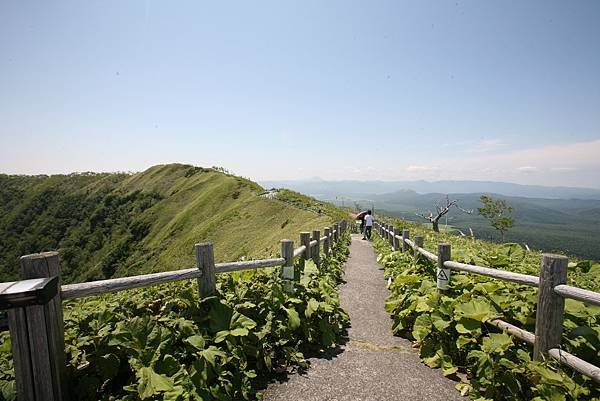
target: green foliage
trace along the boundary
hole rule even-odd
[[[480,200],[483,204],[483,206],[477,209],[478,214],[484,217],[490,221],[490,225],[501,233],[502,240],[504,240],[504,236],[506,231],[513,227],[514,223],[512,216],[505,215],[507,213],[511,213],[513,209],[512,206],[508,205],[503,199],[494,199],[487,195],[481,195]]]
[[[531,347],[485,323],[489,319],[500,318],[526,330],[534,331],[537,290],[531,287],[471,274],[453,271],[449,290],[442,295],[436,289],[435,266],[425,258],[416,263],[410,254],[391,250],[387,241],[377,238],[375,242],[379,261],[384,267],[386,276],[392,277],[391,294],[386,301],[386,310],[394,317],[394,333],[415,341],[420,347],[420,356],[428,366],[442,369],[443,374],[460,381],[456,386],[459,391],[480,400],[598,400],[600,391],[591,379],[559,366],[555,362],[537,363],[530,359]],[[541,254],[526,251],[516,244],[497,245],[462,237],[434,233],[414,225],[410,225],[411,235],[425,235],[425,248],[434,249],[437,243],[451,242],[453,260],[501,268],[508,268],[515,272],[538,275]],[[565,311],[562,348],[597,366],[600,365],[600,308],[567,299]],[[569,284],[599,292],[600,280],[593,274],[600,265],[587,261],[570,263]],[[395,221],[393,226],[407,228],[407,222]]]
[[[193,280],[67,302],[64,307],[65,337],[68,365],[68,387],[71,399],[84,400],[167,400],[171,401],[198,400],[240,400],[256,398],[262,379],[272,371],[290,366],[306,367],[305,352],[322,349],[340,342],[349,318],[340,306],[336,287],[342,275],[342,264],[346,257],[349,240],[347,235],[319,270],[311,261],[305,264],[303,274],[292,295],[284,293],[280,269],[264,269],[218,275],[217,295],[200,299],[197,290],[197,283]],[[9,336],[2,332],[0,347],[0,400],[14,400],[14,381]]]

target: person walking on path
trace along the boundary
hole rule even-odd
[[[366,239],[370,240],[371,238],[371,234],[373,223],[373,218],[371,210],[368,210],[367,213],[364,218],[364,225],[365,223],[364,229],[363,240],[367,240]]]

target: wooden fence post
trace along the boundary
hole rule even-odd
[[[320,267],[320,231],[318,230],[313,230],[312,233],[312,241],[316,240],[317,242],[314,248],[314,251],[312,255],[313,262],[315,263],[317,267]]]
[[[310,236],[310,232],[300,232],[300,245],[305,247],[305,252],[301,255],[301,259],[300,268],[295,272],[297,273],[295,279],[300,279],[300,275],[304,270],[305,262],[311,258]]]
[[[288,239],[280,240],[281,250],[281,257],[285,259],[285,263],[282,269],[282,278],[287,281],[284,284],[284,291],[288,293],[293,293],[293,280],[295,279],[294,264],[294,246],[293,241]]]
[[[403,231],[402,229],[402,251],[404,252],[408,251],[409,247],[409,245],[404,241],[407,240],[410,238],[409,230],[408,229],[404,229]]]
[[[330,237],[329,239],[330,233],[330,229],[329,227],[325,227],[324,230],[324,236],[325,238],[323,242],[323,249],[326,259],[329,255],[329,251],[330,249],[329,245]]]
[[[8,313],[18,400],[53,401],[58,401],[67,399],[66,384],[66,364],[64,338],[64,327],[62,302],[59,290],[56,295],[45,305],[35,305],[12,309]],[[29,279],[58,277],[58,288],[61,288],[60,275],[59,254],[55,252],[46,252],[37,254],[27,255],[20,258],[21,268],[21,277],[25,280]]]
[[[199,292],[201,297],[204,298],[213,295],[216,290],[216,272],[214,259],[213,246],[211,243],[199,243],[195,245],[195,252],[197,264],[197,268],[201,271],[202,275],[198,280]]]
[[[339,225],[340,224],[337,223],[333,224],[333,228],[334,232],[333,235],[334,243],[337,243],[339,239]]]
[[[562,333],[564,306],[564,298],[554,292],[554,287],[558,285],[566,283],[567,273],[568,258],[564,256],[551,254],[542,254],[541,269],[539,279],[538,300],[536,312],[536,318],[534,351],[533,355],[535,360],[541,360],[547,353],[550,349],[559,347]]]
[[[420,254],[418,250],[419,246],[420,247],[422,248],[424,243],[424,237],[420,236],[415,236],[414,239],[415,249],[414,247],[413,256],[414,258],[417,262],[420,258]]]
[[[300,235],[300,245],[305,247],[306,248],[304,252],[301,256],[302,259],[306,261],[310,259],[311,255],[310,242],[310,233],[308,232],[301,232]]]
[[[396,228],[395,227],[393,234],[393,247],[394,251],[396,251],[400,250],[400,241],[398,237],[396,237],[400,235],[400,229]]]
[[[394,248],[394,242],[393,237],[394,227],[395,226],[391,225],[389,227],[388,241],[392,250],[396,250]]]
[[[438,259],[436,275],[437,279],[437,287],[439,291],[443,293],[447,289],[450,279],[451,270],[444,266],[444,262],[451,260],[451,245],[447,243],[438,244]]]

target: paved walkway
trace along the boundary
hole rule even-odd
[[[353,235],[349,258],[345,268],[345,284],[340,287],[341,306],[350,314],[351,326],[348,332],[349,340],[341,349],[339,353],[328,358],[310,358],[311,366],[305,375],[290,375],[288,382],[270,384],[264,394],[264,400],[271,401],[303,400],[307,401],[322,400],[334,401],[351,400],[395,400],[426,401],[438,400],[442,401],[464,400],[454,388],[455,383],[443,377],[440,371],[429,368],[421,363],[417,351],[412,348],[409,341],[392,335],[392,321],[384,308],[385,299],[388,293],[381,266],[376,263],[376,259],[371,243],[361,240],[359,235]]]

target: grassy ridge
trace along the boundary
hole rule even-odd
[[[337,208],[327,208],[321,212],[298,208],[288,202],[260,197],[262,188],[249,180],[214,170],[178,164],[155,166],[138,174],[112,173],[92,173],[50,176],[16,176],[0,175],[0,281],[15,280],[18,276],[18,257],[25,254],[57,249],[61,254],[61,266],[65,282],[76,282],[192,267],[194,263],[193,244],[202,241],[214,242],[216,261],[228,261],[271,256],[278,253],[280,238],[296,238],[298,231],[326,226],[343,215]]]

